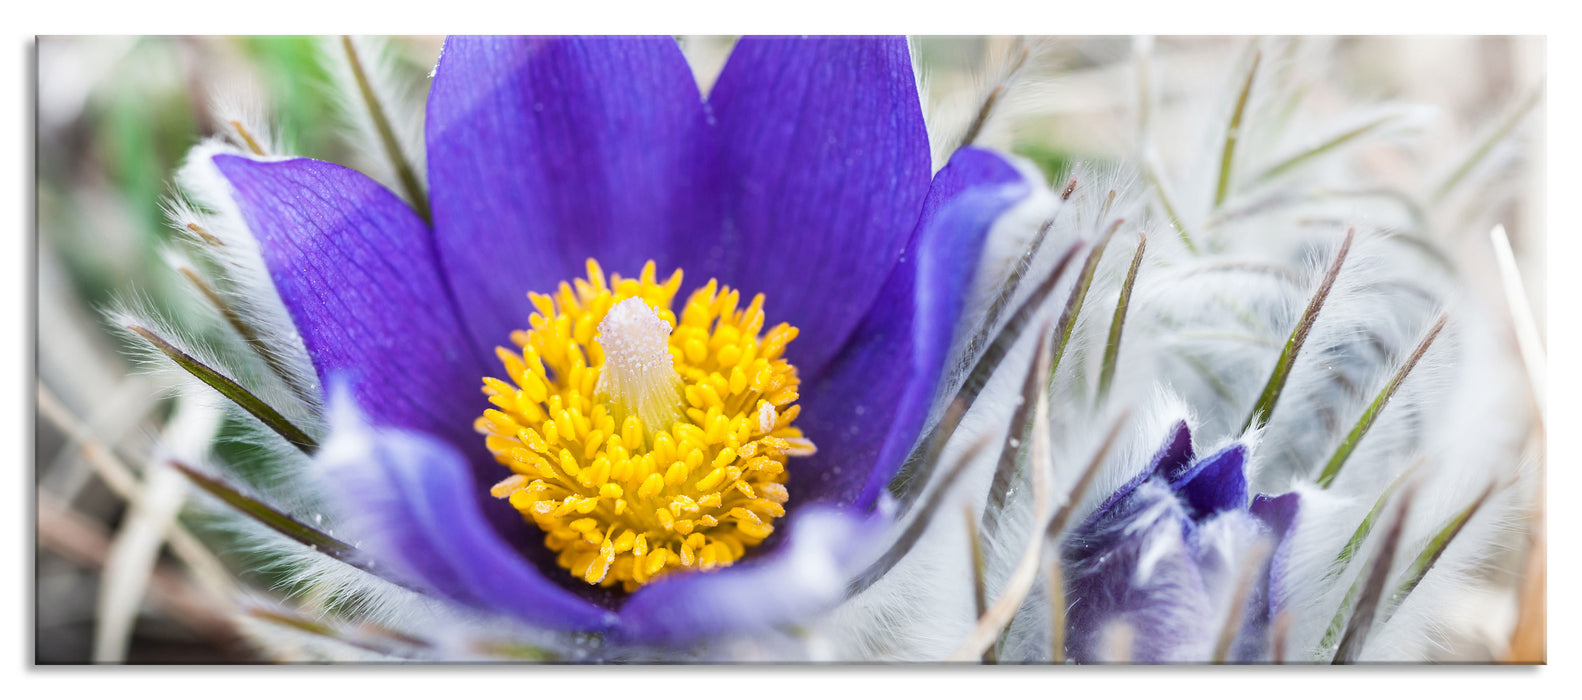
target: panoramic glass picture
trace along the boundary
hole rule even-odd
[[[32,664],[475,663],[1546,664],[1546,43],[1543,37],[1122,36],[44,37],[36,39],[36,346]]]

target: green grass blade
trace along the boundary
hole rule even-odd
[[[1180,215],[1168,192],[1161,173],[1153,158],[1144,158],[1143,174],[1149,185],[1153,188],[1160,203],[1164,210],[1168,221],[1190,253],[1195,256],[1200,254],[1188,230],[1184,220]]]
[[[1429,202],[1438,203],[1461,183],[1493,150],[1502,141],[1514,130],[1537,103],[1543,94],[1542,88],[1535,88],[1515,109],[1502,120],[1481,140],[1460,159],[1458,164],[1432,191]]]
[[[975,618],[982,618],[988,611],[986,569],[986,561],[983,543],[977,527],[975,514],[969,505],[964,504],[965,523],[970,550],[974,608],[975,608]],[[982,652],[981,661],[986,665],[997,664],[996,645],[991,644]]]
[[[1073,244],[1064,254],[1050,273],[1017,309],[974,365],[938,423],[928,431],[931,437],[918,443],[904,462],[901,476],[891,485],[902,505],[902,515],[910,507],[915,491],[925,485],[946,444],[987,383],[989,377],[1004,359],[1031,319],[1041,306],[1074,258],[1080,244]],[[910,482],[900,483],[902,478]]]
[[[987,124],[996,106],[1008,91],[1016,77],[1025,65],[1031,53],[1030,47],[1023,45],[995,85],[985,97],[972,122],[961,138],[960,144],[957,148],[973,145],[981,134],[982,130]]]
[[[1066,187],[1061,197],[1062,204],[1039,228],[1029,246],[1019,257],[985,314],[983,321],[966,347],[965,357],[972,358],[985,343],[1020,286],[1022,280],[1030,268],[1033,260],[1041,249],[1049,233],[1061,214],[1066,208],[1064,204],[1069,198],[1077,186],[1077,181],[1074,177]],[[1058,275],[1052,275],[1051,280],[1058,280]],[[1036,293],[1034,297],[1042,297]],[[1051,284],[1050,280],[1044,281]]]
[[[907,524],[895,541],[864,570],[847,583],[847,598],[860,594],[884,576],[911,551],[933,520],[930,516],[936,513],[954,484],[976,458],[990,443],[989,437],[984,437],[969,447],[942,477],[919,508],[913,509],[918,512]]]
[[[1448,319],[1448,314],[1441,314],[1426,336],[1416,347],[1412,353],[1386,384],[1362,415],[1323,469],[1315,483],[1322,488],[1330,488],[1341,469],[1406,378],[1425,354],[1444,327]]]
[[[1467,523],[1494,493],[1496,487],[1492,485],[1487,488],[1469,505],[1449,518],[1434,535],[1409,567],[1402,582],[1392,595],[1382,621],[1387,621],[1404,601],[1416,588]]]
[[[1387,501],[1407,479],[1423,463],[1419,461],[1399,475],[1382,493],[1346,544],[1337,556],[1325,578],[1330,580],[1342,573],[1363,544]]]
[[[1098,396],[1100,400],[1107,396],[1114,377],[1125,319],[1136,278],[1147,244],[1146,234],[1139,234],[1139,243],[1121,290],[1113,317],[1102,363],[1098,389]]]
[[[1292,171],[1309,162],[1365,137],[1397,120],[1400,116],[1392,114],[1380,117],[1343,132],[1317,145],[1294,154],[1268,167],[1251,179],[1256,184],[1265,183]]]
[[[200,488],[247,516],[280,534],[338,560],[361,567],[361,557],[356,556],[357,550],[352,546],[301,522],[265,503],[244,493],[224,481],[178,461],[173,460],[169,463]]]
[[[1346,234],[1338,253],[1281,352],[1273,371],[1263,390],[1243,426],[1243,431],[1266,424],[1278,401],[1304,343],[1313,326],[1336,280],[1354,239],[1355,229],[1349,229]]]
[[[236,382],[199,361],[146,328],[129,324],[128,329],[139,335],[184,370],[235,403],[303,452],[310,455],[314,453],[318,446],[315,440],[285,418],[280,413]]]
[[[983,512],[981,531],[991,538],[997,533],[1001,516],[1013,492],[1018,476],[1024,472],[1030,452],[1032,433],[1037,427],[1033,420],[1033,410],[1037,403],[1037,394],[1050,365],[1048,338],[1045,333],[1040,333],[1032,364],[1028,369],[1018,398],[1018,402],[1008,423],[1011,427],[1001,447],[995,472],[992,478]]]
[[[1052,360],[1048,369],[1048,377],[1045,385],[1052,389],[1055,375],[1074,329],[1075,324],[1096,273],[1096,269],[1109,242],[1125,220],[1117,219],[1100,237],[1091,249],[1054,330],[1055,343],[1051,353]]]
[[[1327,649],[1336,644],[1332,664],[1353,664],[1361,651],[1371,630],[1402,534],[1413,493],[1407,492],[1402,498],[1390,529],[1384,534],[1378,550],[1350,589],[1321,641],[1320,648]]]
[[[391,125],[389,118],[370,81],[363,63],[350,37],[342,35],[341,46],[346,55],[361,98],[377,133],[379,141],[407,196],[408,201],[416,213],[427,222],[431,217],[427,196]]]
[[[1246,110],[1254,81],[1261,61],[1261,50],[1254,49],[1252,60],[1241,88],[1228,126],[1220,160],[1218,180],[1213,205],[1214,210],[1220,208],[1228,197],[1231,183],[1234,157],[1240,137]]]

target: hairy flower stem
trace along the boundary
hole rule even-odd
[[[1355,228],[1348,230],[1332,264],[1327,271],[1317,291],[1313,296],[1284,347],[1271,375],[1242,428],[1243,432],[1265,425],[1273,411],[1305,341],[1316,322],[1319,314],[1336,280],[1354,239]]]
[[[235,403],[301,451],[311,456],[317,449],[317,442],[285,418],[280,413],[236,382],[204,364],[147,329],[136,325],[128,325],[128,329],[139,335],[184,370]]]
[[[1406,378],[1425,354],[1444,327],[1448,319],[1448,314],[1441,314],[1426,336],[1387,383],[1368,407],[1326,465],[1316,480],[1317,485],[1327,489],[1333,484],[1342,467]]]

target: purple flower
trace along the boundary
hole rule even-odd
[[[966,147],[931,178],[930,151],[906,43],[900,38],[749,38],[741,39],[707,98],[700,93],[676,43],[668,38],[453,38],[446,41],[429,96],[425,126],[431,223],[373,180],[341,166],[305,159],[271,161],[226,154],[214,158],[259,245],[272,279],[325,386],[341,383],[371,428],[339,420],[321,455],[338,501],[355,513],[365,549],[416,586],[477,609],[545,628],[601,632],[618,643],[671,643],[794,621],[832,603],[876,536],[874,506],[917,438],[930,407],[986,232],[997,216],[1030,192],[1020,174],[994,154]],[[496,353],[536,312],[528,297],[585,276],[589,259],[630,279],[651,259],[662,275],[683,269],[682,298],[712,278],[744,294],[764,294],[763,315],[801,330],[783,354],[800,375],[798,426],[818,451],[786,461],[787,523],[734,566],[666,575],[629,593],[591,585],[557,561],[543,534],[489,488],[509,475],[473,424],[490,405],[479,390],[483,378],[504,376]]]
[[[1248,448],[1238,441],[1202,459],[1195,459],[1188,425],[1179,421],[1146,469],[1111,495],[1065,541],[1062,554],[1067,578],[1067,655],[1076,662],[1123,660],[1142,663],[1206,662],[1213,659],[1224,628],[1236,629],[1223,652],[1227,661],[1242,662],[1267,660],[1270,656],[1269,627],[1283,600],[1281,580],[1289,533],[1298,509],[1298,495],[1258,496],[1249,503],[1244,469]],[[1135,636],[1128,647],[1119,629],[1128,627]]]

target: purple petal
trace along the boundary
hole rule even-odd
[[[530,624],[565,630],[600,630],[614,622],[614,614],[582,599],[544,577],[499,536],[477,509],[476,494],[482,489],[474,482],[467,459],[453,447],[420,433],[390,428],[370,428],[355,417],[356,409],[343,400],[332,399],[334,430],[316,459],[331,499],[347,517],[343,533],[372,555],[374,564],[387,568],[418,587],[476,608],[511,615]]]
[[[680,238],[697,236],[714,246],[720,226],[708,144],[707,115],[692,75],[675,41],[669,37],[453,38],[445,43],[428,103],[426,129],[432,208],[444,270],[463,305],[464,319],[480,349],[507,343],[509,331],[525,327],[531,310],[526,293],[553,291],[558,284],[584,275],[586,258],[597,258],[607,271],[635,277],[646,259],[656,259],[662,275],[683,262],[671,253]]]
[[[1063,548],[1067,579],[1067,656],[1079,663],[1114,660],[1105,640],[1113,623],[1128,625],[1135,636],[1132,650],[1119,650],[1133,662],[1150,663],[1205,660],[1214,631],[1210,629],[1210,599],[1187,541],[1192,524],[1178,501],[1160,480],[1150,480],[1138,486],[1130,499],[1139,506],[1126,518],[1092,523],[1074,532]]]
[[[480,398],[481,361],[457,320],[450,294],[439,273],[428,228],[402,201],[369,178],[337,165],[305,159],[267,162],[222,154],[213,160],[232,187],[244,218],[259,242],[262,257],[325,386],[332,374],[350,380],[356,400],[378,423],[435,434],[446,439],[482,444],[470,426],[486,405]]]
[[[1218,603],[1215,608],[1222,609],[1234,601],[1248,566],[1258,567],[1243,598],[1240,626],[1229,650],[1228,660],[1239,663],[1267,660],[1271,653],[1268,630],[1271,619],[1268,597],[1269,566],[1268,549],[1261,559],[1249,559],[1259,548],[1259,541],[1269,539],[1268,529],[1263,522],[1242,508],[1218,512],[1192,529],[1188,542],[1205,588]],[[1222,617],[1203,621],[1216,637],[1223,622]]]
[[[826,373],[804,384],[802,417],[798,424],[818,447],[817,455],[791,462],[791,494],[801,502],[820,501],[869,507],[883,490],[915,442],[930,409],[965,296],[975,272],[986,232],[1003,212],[1031,192],[1021,175],[997,155],[977,149],[962,149],[937,176],[916,231],[874,305]]]
[[[1283,578],[1288,570],[1291,546],[1290,534],[1300,511],[1300,498],[1298,493],[1290,492],[1274,497],[1262,494],[1255,497],[1250,508],[1251,513],[1262,521],[1271,531],[1277,543],[1270,560],[1268,579],[1268,614],[1271,618],[1286,604],[1286,594],[1288,587]]]
[[[692,253],[710,273],[748,294],[766,292],[772,317],[799,327],[804,342],[791,344],[787,356],[807,374],[817,374],[861,321],[913,231],[929,187],[930,151],[906,41],[900,37],[745,37],[737,43],[709,97],[721,151],[721,192],[731,209],[724,238]]]
[[[1191,432],[1186,422],[1182,420],[1176,423],[1170,434],[1151,460],[1149,465],[1129,482],[1119,488],[1088,516],[1084,528],[1092,528],[1099,521],[1124,517],[1133,510],[1127,498],[1142,483],[1157,475],[1162,477],[1182,471],[1190,465],[1193,455]]]
[[[1247,506],[1248,491],[1244,470],[1246,447],[1240,443],[1236,443],[1196,463],[1170,480],[1170,486],[1183,500],[1193,518],[1200,521],[1214,513],[1227,510],[1244,510]]]
[[[616,634],[621,641],[643,644],[680,644],[722,635],[753,632],[804,619],[830,607],[844,596],[844,587],[878,524],[875,520],[860,520],[838,510],[804,506],[792,515],[785,541],[774,551],[761,553],[746,562],[712,572],[671,575],[635,591],[620,611],[620,628]]]

